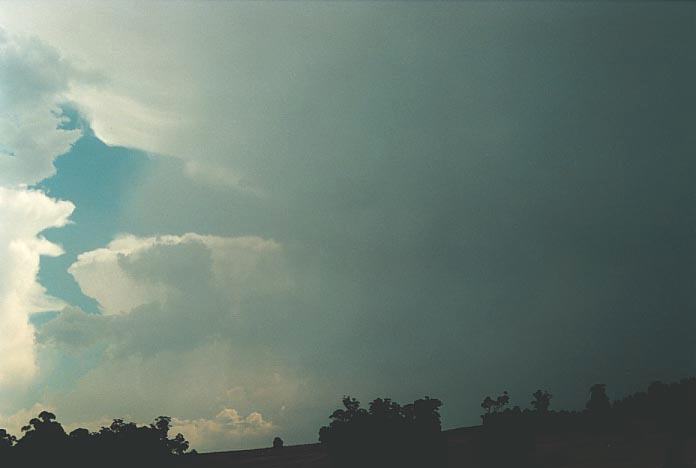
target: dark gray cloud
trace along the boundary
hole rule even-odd
[[[229,236],[257,235],[278,241],[283,247],[293,291],[252,305],[260,315],[243,334],[282,359],[282,365],[316,385],[304,399],[298,397],[283,418],[293,423],[295,440],[312,440],[334,401],[347,392],[365,399],[383,395],[405,400],[428,394],[444,399],[446,426],[476,424],[482,395],[508,389],[515,404],[526,405],[536,387],[549,388],[560,406],[581,406],[588,385],[604,381],[615,396],[657,379],[672,379],[693,373],[694,251],[694,141],[696,62],[692,4],[465,4],[430,7],[424,4],[380,4],[369,18],[361,16],[324,39],[318,26],[293,33],[283,28],[279,44],[265,41],[252,61],[236,63],[235,77],[253,76],[253,92],[229,111],[229,122],[242,122],[230,142],[229,163],[255,191],[208,185],[185,176],[185,164],[166,158],[150,164],[119,214],[120,231],[142,235],[191,232]],[[223,115],[227,101],[207,102],[213,115]],[[277,82],[277,71],[288,80],[282,87]],[[255,37],[242,29],[245,41]]]
[[[472,26],[465,18],[433,15],[411,23],[417,29],[377,31],[344,55],[334,57],[302,75],[304,89],[271,113],[241,159],[242,167],[269,196],[260,200],[243,193],[214,194],[192,186],[165,183],[172,174],[156,173],[142,193],[147,201],[129,212],[144,229],[179,230],[192,219],[206,232],[260,233],[283,242],[304,285],[300,315],[287,346],[316,374],[339,374],[343,390],[370,396],[383,392],[407,398],[426,392],[444,397],[448,424],[475,423],[479,396],[507,387],[523,406],[537,385],[552,388],[559,404],[578,405],[591,382],[604,381],[618,394],[657,378],[674,378],[693,372],[693,350],[688,337],[693,329],[694,171],[694,55],[693,8],[685,5],[506,5],[489,6],[495,20]],[[193,205],[211,205],[207,214],[188,210]],[[192,217],[180,222],[172,213],[183,211]]]

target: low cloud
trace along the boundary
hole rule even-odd
[[[240,415],[238,411],[232,408],[225,408],[217,414],[214,418],[208,419],[203,418],[190,420],[184,419],[173,419],[173,433],[181,432],[197,450],[210,451],[227,449],[231,441],[237,441],[238,446],[252,443],[259,446],[270,445],[270,437],[276,428],[272,422],[265,419],[261,413],[254,411],[245,416]]]
[[[283,272],[281,246],[275,242],[257,237],[245,237],[227,238],[190,233],[182,236],[164,236],[144,238],[124,236],[113,241],[105,248],[81,254],[69,270],[85,294],[96,299],[106,315],[112,315],[129,313],[141,306],[153,303],[163,304],[176,299],[182,294],[198,294],[203,287],[207,293],[219,293],[230,301],[230,306],[235,307],[247,297],[287,289],[289,283]]]
[[[233,408],[226,407],[210,418],[201,418],[191,419],[172,417],[171,436],[181,432],[190,443],[191,447],[199,451],[205,451],[228,450],[232,443],[237,446],[259,446],[270,445],[271,439],[279,428],[258,411],[252,411],[245,415]],[[21,428],[42,411],[56,412],[56,408],[52,405],[43,403],[37,403],[29,407],[21,409],[9,415],[0,415],[0,426],[11,434],[18,436],[22,434]],[[58,412],[58,420],[67,432],[80,428],[85,428],[93,432],[99,431],[103,427],[108,427],[114,419],[107,417],[101,417],[87,421],[75,421],[65,423],[62,415]],[[136,419],[132,421],[139,425],[146,425],[153,421]],[[127,420],[131,422],[131,417],[120,415]]]
[[[99,315],[87,314],[76,308],[67,308],[55,319],[41,327],[38,337],[41,342],[73,350],[103,343],[111,356],[150,355],[164,351],[193,349],[214,339],[249,341],[249,331],[276,311],[264,305],[290,292],[291,282],[285,270],[282,248],[276,242],[256,237],[231,238],[186,234],[182,236],[165,236],[145,238],[126,236],[114,240],[107,247],[82,254],[69,270],[85,294],[97,300],[103,313]]]
[[[299,396],[300,388],[297,378],[276,351],[272,332],[283,326],[284,318],[274,305],[291,290],[291,282],[285,270],[282,247],[277,242],[256,237],[233,238],[187,234],[180,236],[137,237],[123,235],[104,248],[82,254],[70,269],[83,292],[99,301],[103,314],[89,314],[77,308],[67,307],[55,318],[38,327],[37,340],[49,354],[56,352],[74,361],[97,360],[76,381],[69,394],[51,394],[49,400],[69,422],[103,419],[105,407],[113,417],[131,415],[136,421],[148,421],[162,413],[178,417],[176,423],[197,449],[248,447],[264,443],[273,426],[262,413],[275,412]],[[199,414],[215,414],[221,407],[226,409],[211,419],[196,419]]]
[[[20,437],[22,433],[21,428],[29,423],[31,419],[36,417],[42,411],[53,411],[54,409],[47,405],[41,403],[37,403],[28,408],[23,408],[13,413],[14,414],[4,415],[0,414],[0,428],[6,429],[8,433]]]

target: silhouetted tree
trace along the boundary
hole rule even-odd
[[[510,399],[509,395],[507,391],[504,391],[502,395],[498,396],[495,403],[495,412],[500,411],[508,404]]]
[[[159,417],[149,426],[138,426],[134,423],[117,419],[108,427],[104,427],[94,434],[83,428],[74,429],[68,436],[54,414],[43,410],[36,418],[32,418],[27,425],[22,428],[23,435],[19,440],[0,428],[0,465],[32,467],[44,467],[49,465],[68,466],[75,468],[98,466],[110,468],[128,465],[132,467],[165,465],[167,457],[186,454],[189,444],[181,433],[170,439],[171,418],[163,416]]]
[[[14,446],[16,442],[16,437],[10,434],[4,429],[0,429],[0,452],[6,451]]]
[[[490,414],[495,406],[496,402],[490,396],[486,396],[481,404],[481,406],[486,412],[486,414]]]
[[[10,434],[4,429],[0,429],[0,466],[11,466],[15,465],[13,458],[13,449],[15,445],[17,440],[15,436]]]
[[[611,408],[611,404],[606,392],[606,384],[595,384],[589,389],[590,397],[586,404],[586,409],[593,414],[607,414]]]
[[[273,448],[278,450],[283,448],[284,444],[284,441],[279,437],[275,437],[273,440],[273,445],[272,443]]]
[[[552,396],[548,391],[543,390],[539,389],[532,395],[534,399],[530,402],[535,411],[542,413],[546,413],[549,409]]]
[[[509,392],[505,391],[494,400],[487,396],[482,407],[491,406],[491,410],[482,416],[483,424],[482,430],[478,435],[478,457],[482,465],[487,468],[528,468],[534,466],[534,433],[531,422],[517,405],[513,409],[505,408],[510,400]]]
[[[189,448],[189,444],[181,433],[177,433],[173,438],[169,438],[169,433],[171,429],[171,417],[165,416],[158,416],[150,426],[159,436],[159,439],[163,447],[166,447],[167,453],[174,455],[183,455]]]
[[[402,406],[388,398],[378,398],[371,402],[368,410],[361,408],[358,401],[347,396],[342,401],[344,407],[333,412],[330,417],[332,423],[321,428],[319,435],[320,442],[326,447],[334,463],[338,466],[351,466],[372,467],[395,466],[403,467],[416,466],[443,466],[446,456],[446,448],[442,436],[439,409],[442,404],[440,400],[427,397]]]
[[[489,415],[497,413],[503,410],[503,409],[509,402],[510,398],[508,392],[504,390],[503,394],[499,395],[494,401],[490,396],[486,396],[480,406],[486,411],[486,415]]]
[[[28,425],[21,428],[24,433],[22,438],[18,440],[18,447],[22,450],[28,453],[41,454],[56,453],[62,451],[66,444],[67,435],[60,423],[56,422],[56,417],[53,413],[46,411],[42,411],[37,417],[30,420]]]
[[[69,437],[74,440],[79,441],[88,439],[91,435],[89,431],[87,429],[83,428],[78,428],[69,433]]]

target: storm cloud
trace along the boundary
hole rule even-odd
[[[477,423],[481,396],[506,389],[521,407],[539,386],[553,391],[555,406],[580,407],[592,382],[605,382],[616,397],[656,379],[672,380],[693,373],[695,195],[693,191],[696,95],[695,10],[692,4],[488,3],[217,3],[205,6],[182,2],[165,10],[158,4],[83,5],[78,14],[31,17],[20,4],[0,8],[0,19],[44,38],[78,63],[82,60],[108,78],[104,82],[72,84],[66,93],[89,129],[84,140],[107,142],[75,150],[138,160],[119,176],[129,181],[117,190],[95,187],[87,196],[76,185],[86,154],[69,155],[49,185],[57,196],[74,201],[83,226],[113,225],[108,241],[89,239],[70,247],[76,262],[70,270],[85,296],[96,299],[101,309],[85,312],[72,306],[38,328],[38,340],[44,352],[89,355],[93,366],[75,378],[73,394],[48,386],[49,403],[78,421],[120,412],[146,418],[157,404],[222,447],[244,419],[257,412],[289,441],[312,441],[332,406],[346,393],[365,399],[386,395],[404,401],[428,394],[443,399],[445,427]],[[215,283],[211,270],[216,255],[210,239],[248,239],[276,248],[259,275],[249,274],[247,257],[228,256],[231,274]],[[141,382],[136,396],[126,399],[114,376]],[[80,206],[118,196],[119,202],[100,213],[97,205],[80,213]],[[162,399],[158,391],[163,381],[175,390]],[[133,33],[123,36],[117,25],[128,21]],[[236,416],[219,422],[221,411],[233,408]],[[81,232],[79,223],[54,236]],[[94,159],[93,173],[107,164]],[[76,17],[86,26],[76,33]],[[114,26],[103,27],[108,14]]]

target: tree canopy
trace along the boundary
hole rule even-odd
[[[405,467],[414,466],[443,466],[445,455],[444,439],[441,433],[440,408],[443,404],[440,400],[427,397],[402,406],[389,398],[377,398],[370,403],[367,409],[360,407],[360,402],[349,396],[342,399],[343,407],[336,410],[330,415],[331,423],[321,428],[319,434],[320,441],[328,450],[332,460],[338,466],[355,466],[372,467],[395,466]]]
[[[56,415],[47,411],[42,411],[26,425],[22,427],[22,437],[18,438],[10,434],[4,429],[0,429],[0,466],[44,466],[51,464],[76,467],[99,466],[120,466],[127,464],[134,466],[142,466],[162,463],[169,458],[188,454],[189,442],[179,433],[170,438],[171,418],[164,416],[157,417],[152,424],[143,426],[116,418],[110,425],[92,433],[84,428],[78,428],[68,434],[57,420]]]

